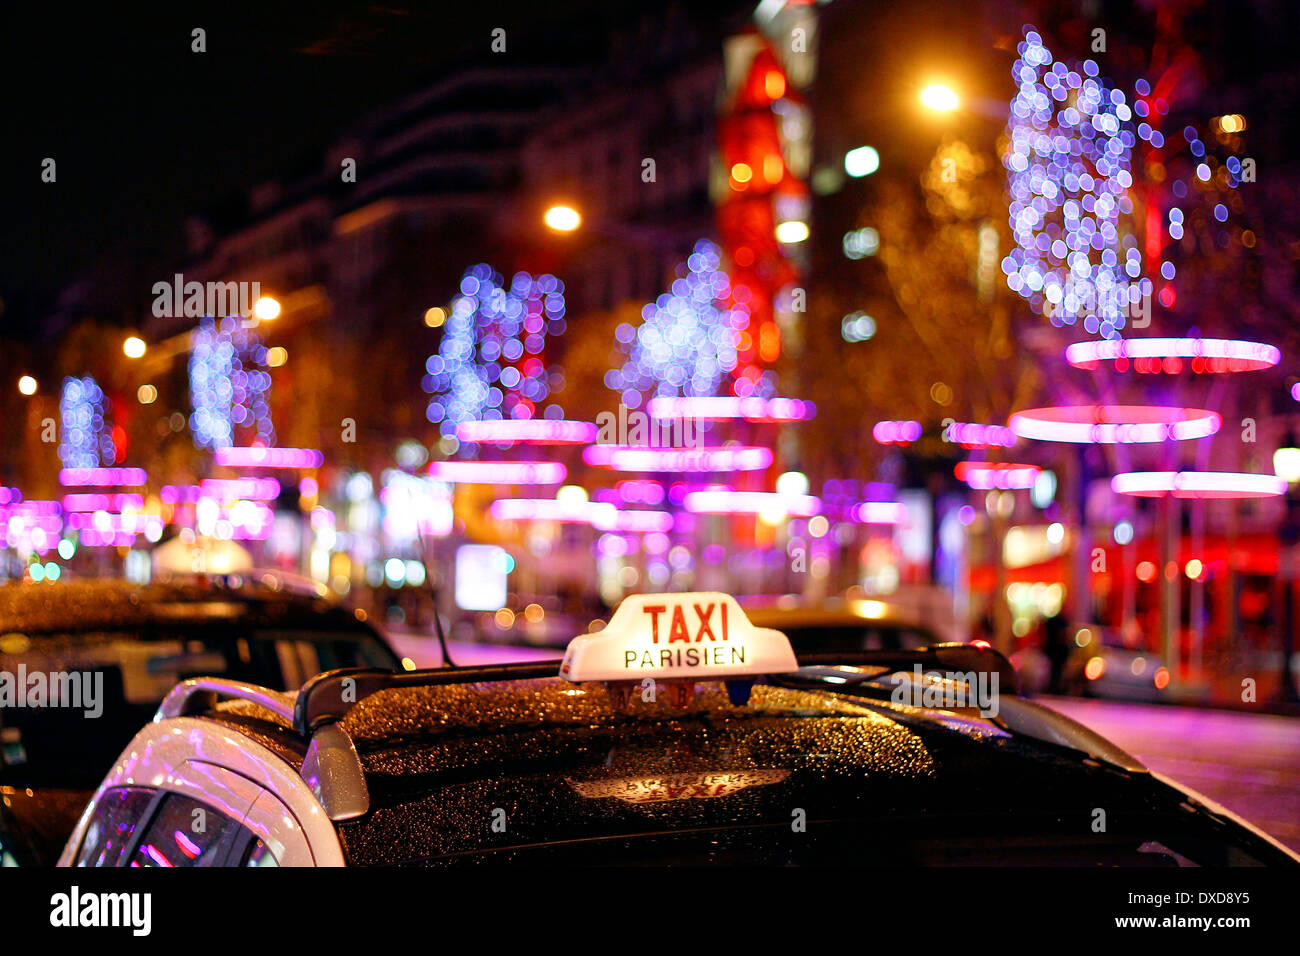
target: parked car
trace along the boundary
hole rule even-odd
[[[17,863],[52,863],[95,786],[119,752],[177,682],[198,674],[215,675],[290,691],[321,670],[360,666],[400,669],[403,664],[361,613],[349,611],[321,585],[269,571],[219,577],[192,577],[139,587],[117,579],[18,584],[0,587],[0,860]]]

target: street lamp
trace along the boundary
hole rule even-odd
[[[146,351],[146,345],[144,341],[137,336],[130,336],[123,342],[123,352],[129,358],[135,359],[143,356]]]
[[[933,84],[923,89],[921,93],[921,101],[927,108],[940,112],[950,112],[958,108],[959,99],[955,91],[943,84]]]
[[[253,308],[254,315],[258,320],[268,321],[272,320],[279,316],[281,311],[281,305],[274,297],[264,296],[257,300]]]
[[[29,396],[35,394],[38,386],[35,378],[29,375],[20,376],[18,383],[19,390],[22,395]]]
[[[860,178],[871,174],[879,169],[880,161],[878,150],[870,146],[861,146],[850,150],[845,154],[843,163],[845,172],[851,177]]]
[[[1292,486],[1300,481],[1300,449],[1297,445],[1295,435],[1288,430],[1280,447],[1274,452],[1273,459],[1274,473],[1285,480]]]
[[[545,224],[553,230],[560,232],[570,232],[576,230],[581,223],[581,215],[573,208],[566,205],[555,205],[546,210],[544,218]]]

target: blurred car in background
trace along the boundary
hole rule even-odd
[[[291,691],[320,671],[345,667],[402,668],[403,663],[361,613],[348,610],[321,585],[296,576],[269,571],[216,577],[189,576],[143,586],[117,580],[70,581],[0,586],[0,717],[0,864],[51,864],[99,779],[173,686],[195,674],[212,674]],[[72,688],[88,697],[77,706],[47,706],[32,692],[37,685],[55,686],[57,675],[72,675]]]
[[[884,600],[852,598],[830,598],[812,606],[788,603],[784,601],[770,602],[755,601],[741,597],[740,601],[755,626],[779,630],[787,635],[796,651],[909,650],[945,642],[946,638],[921,621],[911,609]]]
[[[1067,694],[1111,699],[1156,702],[1166,699],[1171,675],[1162,656],[1135,645],[1137,641],[1126,643],[1120,631],[1095,625],[1086,625],[1075,630],[1072,649],[1063,672],[1063,691]],[[1021,676],[1022,685],[1034,693],[1048,693],[1050,683],[1050,665],[1041,648],[1029,645],[1017,651],[1011,658]]]

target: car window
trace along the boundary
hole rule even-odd
[[[119,865],[125,850],[138,826],[152,804],[157,792],[143,788],[118,788],[106,791],[98,803],[75,861],[75,866],[110,867]]]
[[[239,827],[238,823],[214,808],[184,795],[168,794],[131,857],[131,866],[152,867],[193,867],[214,865],[225,844],[224,838],[235,833]]]
[[[247,867],[279,867],[278,862],[268,846],[258,837],[250,845],[245,854],[242,866]]]

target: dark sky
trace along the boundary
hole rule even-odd
[[[107,256],[145,267],[179,252],[184,216],[290,167],[348,128],[359,116],[460,65],[476,62],[588,62],[602,58],[610,21],[622,21],[663,4],[569,0],[522,3],[495,1],[389,5],[319,0],[308,4],[183,3],[171,5],[8,3],[0,5],[0,127],[4,147],[0,164],[0,336],[29,336],[50,295]],[[490,52],[491,31],[498,26],[507,30],[507,54]],[[207,53],[191,53],[191,29],[206,29]],[[40,182],[43,158],[57,161],[57,184]]]

